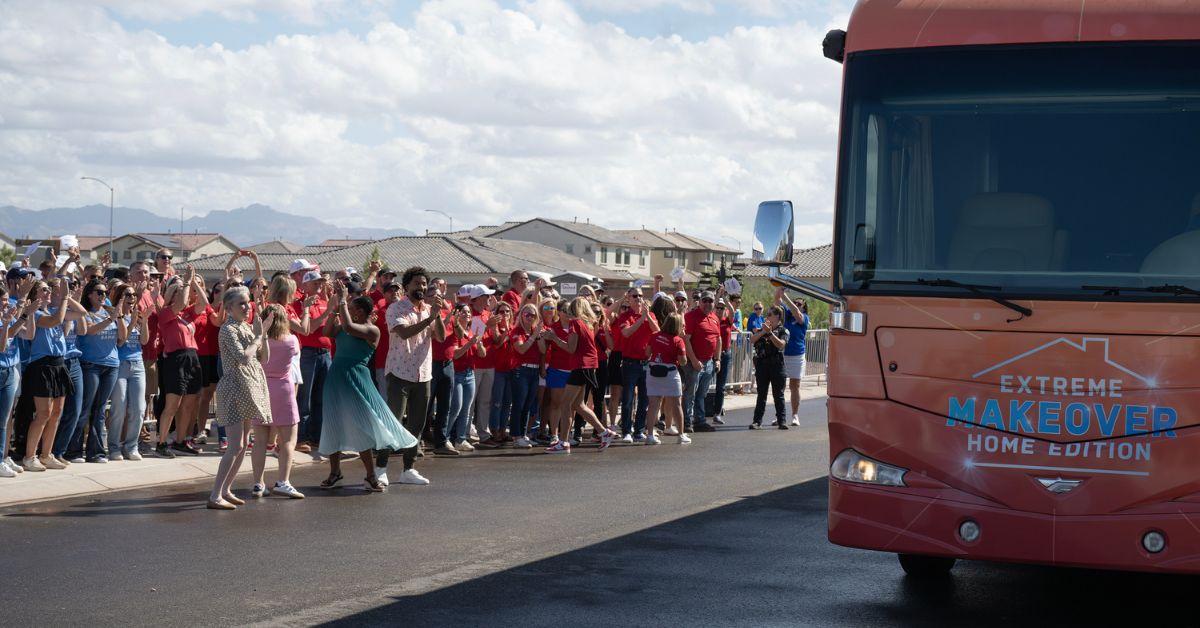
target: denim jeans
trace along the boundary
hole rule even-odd
[[[431,389],[432,400],[429,406],[429,413],[433,415],[432,425],[431,429],[436,447],[444,444],[449,433],[448,425],[451,409],[455,375],[452,361],[439,362],[435,360],[433,366]]]
[[[516,371],[505,371],[495,370],[493,377],[490,400],[489,434],[496,436],[505,429],[509,422],[509,416],[512,410],[511,396],[513,377]]]
[[[84,391],[82,368],[78,358],[65,359],[64,364],[73,383],[74,392],[66,397],[53,445],[52,452],[55,456],[73,458],[82,456],[82,446],[83,426],[85,422],[81,420]]]
[[[297,401],[300,421],[298,431],[299,442],[319,443],[323,419],[323,391],[325,379],[331,365],[331,356],[328,350],[311,347],[301,347],[300,364],[303,382],[297,392]]]
[[[644,362],[640,361],[624,359],[622,363],[622,382],[621,427],[623,435],[633,433],[642,433],[646,424],[646,417],[649,401],[646,391],[646,374]],[[636,420],[634,420],[634,403],[635,388],[637,397],[636,414]]]
[[[102,456],[107,456],[108,446],[108,434],[105,416],[105,409],[118,376],[118,366],[109,366],[83,361],[82,366],[84,389],[81,418],[86,424],[89,433],[86,444],[86,458],[90,461]]]
[[[693,370],[689,365],[680,370],[685,375],[684,380],[683,408],[686,427],[707,424],[704,405],[705,397],[714,377],[714,363],[711,359],[703,363],[700,370]]]
[[[9,417],[16,403],[21,379],[21,371],[17,366],[0,368],[0,460],[7,455],[8,447],[8,431]]]
[[[452,393],[449,415],[452,419],[447,423],[445,435],[447,440],[456,443],[466,440],[469,431],[470,415],[475,389],[474,369],[454,373],[454,385]]]
[[[536,426],[529,426],[528,421],[538,401],[538,391],[540,374],[537,367],[520,366],[512,372],[511,386],[512,406],[510,425],[510,432],[514,437],[527,436],[529,432],[536,432]]]
[[[118,369],[116,382],[110,398],[111,406],[107,428],[108,432],[108,455],[112,457],[119,453],[126,457],[137,450],[139,433],[146,407],[145,395],[146,378],[143,360],[122,360]]]
[[[715,413],[719,415],[723,412],[723,405],[725,394],[725,386],[728,379],[728,373],[733,351],[726,350],[720,356],[720,369],[716,376],[715,405]]]
[[[471,409],[471,417],[480,439],[490,436],[491,395],[495,376],[495,370],[490,368],[474,368],[475,394]]]

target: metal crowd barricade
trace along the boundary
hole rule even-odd
[[[750,339],[750,333],[742,331],[734,334],[732,344],[733,349],[726,384],[726,388],[740,388],[747,391],[754,386],[753,349]],[[806,376],[817,376],[818,384],[827,374],[829,333],[826,328],[807,331],[805,354],[807,359]]]

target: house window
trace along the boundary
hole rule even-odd
[[[565,245],[565,252],[569,254],[573,254],[574,252],[574,248],[573,244],[569,243]]]
[[[601,264],[608,263],[608,247],[601,247],[600,252],[600,260]]]
[[[144,251],[137,253],[137,258],[138,260],[142,260],[149,259],[150,257],[150,253],[145,251]]]
[[[129,260],[132,256],[131,251],[127,250],[126,249],[123,253],[123,259]]]
[[[629,249],[624,249],[624,265],[631,265],[631,253]]]
[[[638,253],[639,253],[639,266],[646,266],[646,252],[644,249],[640,249]]]
[[[667,250],[664,250],[664,257],[667,259],[671,259],[673,258],[675,253],[674,250],[669,249],[665,249]]]
[[[711,251],[706,253],[706,261],[710,262],[710,263],[714,261],[714,256],[712,252]]]
[[[680,266],[687,267],[687,253],[683,251],[680,251],[679,256],[680,262]]]
[[[589,254],[593,253],[593,247],[590,245],[585,245],[585,254]]]

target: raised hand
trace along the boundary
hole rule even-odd
[[[261,334],[265,329],[270,329],[274,322],[275,316],[275,311],[267,311],[265,315],[256,317],[255,321],[256,331]]]

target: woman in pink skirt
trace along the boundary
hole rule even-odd
[[[255,445],[251,452],[254,483],[251,493],[252,497],[262,497],[266,492],[264,478],[267,444],[274,443],[277,454],[279,478],[270,490],[272,494],[298,499],[305,497],[290,484],[290,475],[299,419],[295,388],[292,376],[292,361],[300,352],[298,340],[291,332],[287,315],[282,306],[273,303],[265,308],[264,315],[273,314],[273,323],[266,333],[270,357],[263,365],[266,378],[272,416],[270,426],[254,422],[253,427]]]

